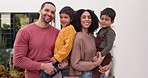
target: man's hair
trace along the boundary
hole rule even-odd
[[[45,5],[46,4],[50,4],[54,6],[55,7],[57,7],[53,4],[55,3],[49,2],[45,2],[41,5],[41,9],[43,9]]]
[[[59,14],[64,13],[69,15],[70,19],[73,19],[74,14],[74,10],[70,7],[68,6],[63,7],[60,11]]]
[[[105,8],[102,12],[101,10],[100,18],[102,15],[106,15],[110,17],[112,22],[113,21],[114,21],[116,14],[116,12],[111,8],[107,8],[109,7]]]
[[[76,31],[78,32],[82,30],[81,19],[81,15],[86,11],[90,13],[91,19],[92,21],[90,26],[88,30],[88,33],[92,33],[99,27],[98,22],[99,22],[98,18],[94,12],[88,9],[84,10],[86,9],[81,9],[77,11],[76,11],[74,15],[73,21],[73,25]]]

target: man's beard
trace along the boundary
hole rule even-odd
[[[46,19],[46,17],[42,17],[42,21],[43,19],[44,23],[49,24],[49,21],[50,23],[53,19],[54,18]]]
[[[43,20],[46,24],[50,24],[48,23],[52,21],[52,19],[49,21],[48,21],[44,19]]]

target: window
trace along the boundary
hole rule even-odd
[[[27,24],[34,22],[38,19],[39,15],[38,13],[0,13],[0,35],[4,38],[6,39],[6,47],[9,48],[13,48],[13,44],[15,39],[16,34],[20,28],[26,25]]]

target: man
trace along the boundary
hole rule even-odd
[[[14,59],[13,59],[15,67],[16,66],[25,69],[25,78],[40,78],[40,70],[42,70],[46,73],[50,75],[52,75],[55,71],[55,69],[51,62],[50,61],[51,56],[52,58],[54,46],[56,38],[59,32],[59,30],[50,25],[49,22],[51,22],[53,19],[55,15],[56,9],[55,5],[51,2],[46,2],[44,3],[43,3],[39,11],[40,15],[40,16],[37,22],[33,23],[30,24],[20,29],[17,34],[16,37],[14,44]]]

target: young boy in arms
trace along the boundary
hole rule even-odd
[[[65,63],[68,63],[67,59],[69,55],[72,48],[74,39],[76,32],[72,24],[70,23],[72,23],[72,19],[74,14],[74,11],[71,7],[67,6],[63,8],[62,8],[60,12],[59,11],[60,17],[60,21],[62,28],[62,29],[59,33],[55,43],[54,54],[52,58],[51,59],[52,64],[56,67],[54,68],[58,68],[56,69],[58,70],[63,68],[63,63],[65,66]],[[55,73],[52,75],[51,76],[47,74],[42,71],[41,73],[41,77],[44,78],[51,78],[57,73]],[[63,73],[62,74],[63,76]]]
[[[97,37],[95,38],[97,51],[102,53],[100,54],[105,57],[102,63],[101,64],[102,67],[109,64],[112,58],[111,53],[110,55],[110,51],[112,48],[115,38],[116,35],[115,32],[111,27],[111,26],[114,22],[115,17],[116,15],[115,11],[111,8],[105,8],[102,12],[101,10],[99,25],[100,23],[101,28],[97,34]],[[93,74],[93,78],[100,78],[100,77],[102,73],[98,71],[99,69],[99,67],[98,67],[94,69]]]

